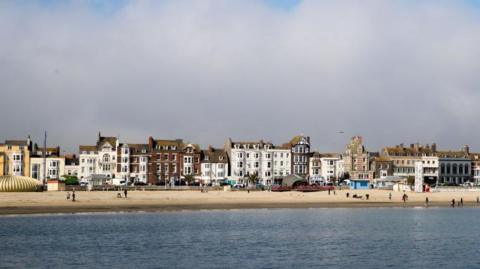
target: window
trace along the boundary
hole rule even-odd
[[[110,156],[108,154],[104,154],[103,157],[103,161],[105,162],[109,162],[110,160]]]
[[[259,162],[255,162],[254,166],[255,164],[255,168],[258,168],[259,166]]]
[[[267,168],[271,168],[271,162],[267,162]]]

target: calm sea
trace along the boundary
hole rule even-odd
[[[16,216],[0,217],[0,268],[93,268],[98,267],[121,268],[429,268],[480,268],[480,209],[470,208],[431,208],[427,209],[379,208],[361,209],[280,209],[166,212],[162,213],[136,213]]]

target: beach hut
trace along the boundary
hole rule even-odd
[[[406,182],[406,178],[401,177],[397,176],[385,176],[387,177],[374,179],[374,187],[377,189],[389,190],[393,190],[395,184],[400,183],[404,183]]]
[[[367,179],[351,179],[349,185],[350,189],[358,190],[365,189],[369,189],[369,180]]]

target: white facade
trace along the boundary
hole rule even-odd
[[[268,151],[272,153],[273,161],[272,159],[273,165],[273,177],[276,178],[282,178],[291,174],[291,154],[289,149],[277,148],[273,148],[269,150]],[[268,184],[269,185],[272,183]]]
[[[70,176],[75,176],[79,177],[80,171],[80,167],[81,166],[73,164],[75,165],[65,165],[65,170],[64,174]]]
[[[265,143],[261,141],[257,142],[230,142],[231,146],[227,149],[230,157],[231,178],[242,184],[242,183],[246,183],[246,176],[257,173],[260,183],[264,185],[273,185],[275,176],[280,177],[285,176],[290,174],[291,158],[291,154],[289,149],[278,148],[274,148],[273,144],[269,143]]]
[[[473,176],[474,182],[477,186],[478,185],[480,184],[480,161],[476,161],[478,162],[475,162],[475,164],[473,168]]]
[[[97,169],[98,163],[97,165],[98,154],[93,150],[91,151],[81,151],[79,155],[79,171],[78,175],[80,180],[88,177],[92,175],[97,173]]]
[[[58,179],[65,174],[65,159],[62,157],[46,157],[46,177],[44,177],[44,159],[41,157],[32,157],[30,160],[30,173],[31,177],[38,180],[47,179]]]
[[[209,184],[211,183],[214,184],[220,180],[222,180],[226,178],[228,174],[228,171],[229,167],[228,163],[218,162],[202,162],[201,165],[201,179],[204,183]]]
[[[85,182],[87,178],[91,178],[92,175],[101,175],[110,178],[116,177],[117,171],[117,149],[119,146],[119,139],[112,137],[101,137],[99,134],[99,139],[96,146],[80,146],[79,159],[79,163],[80,169],[79,174],[79,178],[81,182]]]
[[[342,175],[343,171],[343,163],[338,163],[342,160],[338,157],[322,157],[321,160],[321,176],[328,182],[332,181],[334,178],[337,179]]]

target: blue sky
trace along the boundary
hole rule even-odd
[[[95,10],[103,14],[112,14],[126,4],[129,0],[86,0],[91,7]],[[302,0],[257,0],[263,2],[271,7],[281,9],[287,11],[293,10],[300,4]],[[40,0],[39,2],[41,6],[48,8],[56,8],[66,6],[73,1],[69,0]]]

